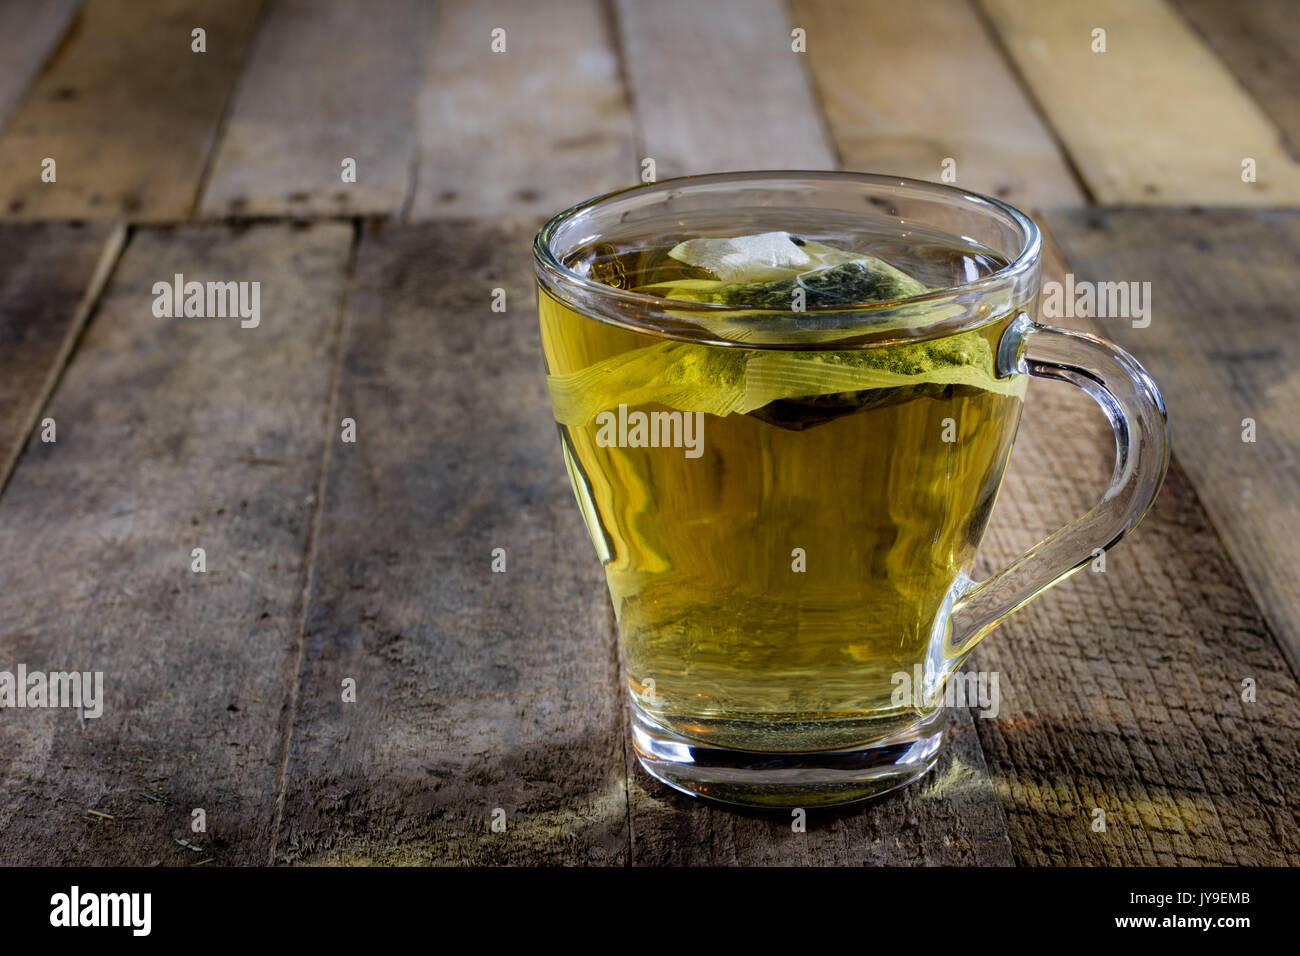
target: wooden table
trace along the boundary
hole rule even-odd
[[[518,0],[430,5],[419,0],[0,1],[0,668],[103,670],[107,701],[97,720],[66,710],[0,710],[0,862],[201,865],[286,863],[897,864],[1295,864],[1300,861],[1300,469],[1300,212],[1300,20],[1287,0],[1103,0],[1048,5],[1030,0],[793,0]],[[976,667],[1002,676],[998,719],[956,718],[948,758],[923,784],[867,805],[812,814],[802,834],[784,816],[730,812],[679,796],[644,776],[630,755],[608,597],[563,470],[542,378],[529,243],[540,220],[571,202],[638,181],[648,157],[659,176],[749,168],[847,168],[939,179],[949,159],[961,184],[1030,209],[1050,236],[1047,279],[1151,281],[1152,322],[1051,318],[1119,340],[1149,366],[1167,393],[1175,437],[1175,459],[1156,509],[1099,573],[1084,571],[1019,613],[976,652]],[[979,568],[985,574],[1092,504],[1109,474],[1110,428],[1082,394],[1037,381]],[[261,281],[261,320],[156,318],[152,285],[185,279]],[[508,573],[490,573],[493,548],[506,549]]]

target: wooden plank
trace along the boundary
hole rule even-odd
[[[204,216],[400,215],[411,185],[416,137],[413,123],[416,97],[424,71],[432,17],[426,0],[379,0],[361,6],[346,0],[280,0],[272,8],[255,41],[199,209]],[[355,161],[355,182],[342,181],[344,159]]]
[[[1003,806],[1020,865],[1295,865],[1300,859],[1300,807],[1295,740],[1300,730],[1296,683],[1272,635],[1223,550],[1181,467],[1174,466],[1153,512],[1130,540],[1108,555],[1106,574],[1082,572],[1012,618],[976,654],[977,667],[1001,673],[1002,713],[1000,720],[976,722]],[[1058,466],[1039,469],[1033,487],[1011,480],[1003,493],[1040,501],[1071,487],[1064,454]],[[1240,697],[1245,677],[1258,682],[1260,703],[1244,703]],[[1003,552],[1023,549],[1028,535],[1003,540]],[[1093,831],[1097,807],[1106,811],[1106,832]],[[1074,424],[1057,418],[1058,430]]]
[[[1248,3],[1226,5],[1215,0],[1174,0],[1176,6],[1209,45],[1223,58],[1238,80],[1256,99],[1283,134],[1285,146],[1293,159],[1300,159],[1300,20],[1293,0],[1252,0]]]
[[[0,130],[30,82],[67,28],[81,0],[51,0],[37,5],[23,0],[0,0],[0,61],[5,67],[0,76]]]
[[[968,0],[921,0],[908,4],[905,17],[898,15],[897,5],[878,0],[794,0],[793,20],[807,31],[809,64],[842,162],[851,169],[942,181],[1002,198],[1026,208],[1082,204],[1084,197],[1055,140],[1035,111]]]
[[[525,0],[505,0],[492,4],[439,4],[427,78],[419,100],[420,157],[416,191],[408,216],[415,220],[467,216],[535,222],[586,198],[639,181],[626,96],[604,4],[599,0],[553,0],[545,5]],[[493,30],[504,30],[505,52],[492,53]]]
[[[188,217],[197,197],[201,175],[262,0],[231,0],[216,5],[196,0],[154,0],[148,4],[126,0],[89,0],[80,12],[69,36],[23,99],[0,142],[0,216],[23,219],[56,218],[124,218],[136,221],[178,220]],[[207,53],[191,52],[191,30],[205,28]],[[57,182],[42,182],[42,162],[46,157],[56,160]]]
[[[49,407],[58,427],[56,444],[32,443],[0,501],[0,655],[5,671],[24,663],[32,671],[84,670],[104,673],[103,714],[83,719],[66,709],[5,709],[0,724],[0,862],[7,864],[192,864],[204,859],[231,865],[266,863],[281,756],[283,705],[289,690],[323,444],[324,417],[352,229],[340,223],[298,229],[277,225],[241,231],[193,227],[136,233]],[[155,318],[151,288],[177,273],[192,281],[260,281],[260,326],[244,329],[237,318]],[[194,547],[206,548],[206,574],[191,571]],[[194,808],[206,810],[206,833],[190,829]],[[177,844],[180,838],[198,844],[202,855]]]
[[[1300,491],[1296,465],[1300,441],[1294,410],[1300,403],[1300,383],[1293,372],[1300,366],[1300,344],[1293,333],[1300,318],[1300,214],[1273,212],[1100,211],[1053,218],[1053,227],[1079,268],[1081,281],[1141,280],[1151,282],[1153,307],[1150,325],[1139,329],[1125,322],[1106,322],[1108,332],[1146,358],[1165,390],[1180,457],[1223,541],[1300,672],[1300,545],[1290,521],[1278,520],[1293,513]],[[1255,422],[1256,441],[1243,442],[1244,420]]]
[[[792,51],[792,26],[783,0],[719,0],[704,6],[690,0],[667,0],[652,4],[618,0],[617,8],[626,69],[634,94],[643,157],[654,159],[658,179],[681,175],[753,169],[825,169],[834,167],[834,155],[828,143],[819,110],[808,83],[803,55]]]
[[[1300,728],[1300,691],[1270,628],[1241,582],[1183,468],[1191,465],[1174,400],[1177,456],[1154,510],[1128,540],[1108,554],[1104,573],[1086,569],[1015,614],[974,653],[975,668],[1000,673],[1001,709],[997,720],[975,721],[1005,814],[1017,862],[1023,865],[1111,865],[1292,864],[1300,859],[1300,766],[1293,743]],[[1115,443],[1102,413],[1082,393],[1057,383],[1032,381],[1011,466],[981,552],[980,575],[990,572],[1095,503],[1109,476]],[[1139,235],[1115,257],[1116,277],[1141,277],[1132,267],[1139,249],[1163,246]],[[1114,322],[1052,316],[1044,321],[1123,338]],[[1170,381],[1145,338],[1131,345],[1167,388]],[[1249,676],[1259,683],[1259,704],[1241,701],[1241,681]],[[1044,278],[1060,282],[1070,267],[1053,254]],[[1107,811],[1106,833],[1092,830],[1095,807]],[[1158,218],[1151,210],[1139,210],[1133,219]]]
[[[1107,203],[1267,205],[1300,204],[1300,169],[1279,143],[1279,130],[1224,66],[1164,0],[1096,0],[1087,4],[1041,3],[1034,0],[980,0],[1014,60],[1097,202]],[[1093,52],[1093,29],[1106,30],[1106,52]],[[1257,182],[1243,182],[1243,161],[1255,159]]]
[[[363,239],[350,303],[335,418],[355,418],[358,441],[331,447],[306,620],[304,653],[277,859],[314,862],[623,863],[628,839],[618,669],[601,570],[576,509],[556,438],[543,376],[529,246],[532,229],[460,222],[391,228]],[[492,288],[506,290],[508,313],[491,313]],[[357,702],[341,703],[341,681],[356,680]],[[492,573],[493,548],[505,548],[507,572]],[[489,830],[496,807],[507,813],[504,834]]]
[[[8,224],[0,228],[0,492],[28,436],[33,429],[85,321],[99,295],[125,240],[125,227],[43,224]]]

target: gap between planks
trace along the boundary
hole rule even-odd
[[[47,406],[81,338],[82,332],[98,304],[127,244],[129,227],[119,223],[109,233],[102,252],[74,314],[61,346],[52,363],[43,386],[32,402],[30,414],[20,431],[21,438],[13,443],[11,451],[0,462],[0,501],[11,476],[32,434],[40,420],[41,413]]]
[[[292,737],[298,706],[305,653],[307,613],[310,606],[310,590],[315,563],[330,460],[333,453],[334,442],[330,440],[338,407],[338,393],[341,376],[346,329],[363,227],[362,221],[356,218],[353,222],[353,233],[338,303],[338,312],[332,332],[332,358],[327,390],[323,446],[319,460],[314,504],[298,589],[294,616],[298,623],[294,651],[291,657],[286,710],[281,736],[281,743],[274,806],[268,848],[268,865],[274,866],[282,820],[289,773]]]

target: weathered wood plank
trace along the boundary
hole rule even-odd
[[[1013,616],[974,653],[976,668],[1001,674],[999,719],[975,721],[1020,864],[1032,865],[1294,864],[1300,857],[1300,760],[1293,745],[1300,727],[1300,690],[1267,622],[1251,600],[1183,470],[1191,463],[1174,398],[1177,455],[1155,509],[1129,539],[1107,555],[1104,574],[1087,568]],[[1108,479],[1115,444],[1101,412],[1078,391],[1052,382],[1032,382],[1007,478],[981,553],[982,572],[1006,563],[1036,540],[1094,504]],[[1162,246],[1137,234],[1115,254],[1115,278],[1141,277],[1133,265],[1140,249]],[[1044,321],[1119,337],[1116,323],[1048,316]],[[1146,338],[1129,343],[1171,393],[1158,356]],[[1259,683],[1258,704],[1241,701],[1241,681],[1249,676]],[[1044,278],[1060,282],[1069,266],[1053,255]],[[1173,308],[1158,290],[1154,329]],[[1107,812],[1107,832],[1093,831],[1093,810],[1099,807]],[[1133,218],[1155,217],[1152,210],[1140,210]]]
[[[426,0],[377,0],[361,6],[348,0],[281,0],[273,6],[253,45],[200,206],[203,216],[399,215],[410,192],[416,139],[414,123],[415,100],[424,73],[432,14]],[[355,182],[342,181],[344,159],[355,161]]]
[[[1300,823],[1297,685],[1272,635],[1225,555],[1182,469],[1175,466],[1153,511],[1131,540],[1108,555],[1106,574],[1084,571],[1016,615],[976,652],[977,667],[1001,674],[1002,717],[976,723],[1003,805],[1017,859],[1023,865],[1294,865],[1300,858]],[[1033,486],[1010,480],[1004,493],[1035,501],[1070,489],[1069,458],[1063,454],[1058,465],[1036,471]],[[1241,701],[1243,679],[1258,682],[1258,704]],[[991,552],[1022,550],[1027,536],[1019,534]],[[1095,808],[1105,809],[1107,830],[1094,832]],[[1074,424],[1056,419],[1058,430]]]
[[[354,418],[357,442],[332,444],[306,618],[304,654],[277,858],[291,862],[621,863],[628,843],[619,677],[602,574],[574,503],[553,425],[543,375],[529,247],[532,229],[460,222],[391,228],[363,239],[350,303],[335,419]],[[492,288],[506,291],[508,313],[491,312]],[[341,702],[341,683],[356,680],[356,703]],[[506,832],[489,829],[495,808],[506,811]],[[494,548],[505,549],[506,572],[492,572]]]
[[[1216,0],[1174,0],[1175,5],[1212,48],[1223,58],[1241,84],[1252,94],[1284,134],[1285,143],[1292,158],[1300,159],[1300,18],[1293,0],[1251,0],[1247,3],[1225,4]]]
[[[627,74],[633,90],[643,157],[655,160],[657,179],[680,175],[754,169],[827,169],[835,164],[801,55],[792,50],[792,26],[783,0],[717,0],[706,5],[687,0],[666,0],[652,4],[618,0],[617,9]]]
[[[0,492],[3,488],[28,434],[32,431],[84,323],[107,280],[125,239],[125,227],[87,226],[72,224],[10,224],[0,227]]]
[[[1294,410],[1300,406],[1300,344],[1294,332],[1300,317],[1300,214],[1278,212],[1111,210],[1053,217],[1053,227],[1085,281],[1150,281],[1153,304],[1150,325],[1139,329],[1122,320],[1107,320],[1106,331],[1145,357],[1166,392],[1179,456],[1228,550],[1300,672],[1300,545],[1289,517],[1300,499],[1300,432]],[[1255,441],[1244,441],[1247,418],[1254,423]]]
[[[103,716],[83,720],[66,709],[0,710],[0,862],[7,864],[190,864],[209,858],[218,864],[266,863],[281,754],[283,706],[290,690],[308,546],[323,446],[324,413],[352,229],[337,223],[299,229],[272,225],[235,233],[220,227],[136,233],[46,412],[58,422],[57,444],[31,443],[0,502],[0,667],[104,672]],[[155,318],[151,286],[177,273],[196,281],[260,281],[260,326],[246,330],[237,318]],[[192,573],[192,548],[205,548],[207,573]],[[192,809],[205,809],[207,833],[191,832]],[[202,846],[202,856],[178,845],[179,838]]]
[[[155,0],[146,4],[127,0],[87,0],[66,39],[19,106],[0,141],[0,216],[15,218],[124,218],[136,221],[178,220],[188,217],[197,197],[201,174],[263,0],[229,0],[218,5],[197,0]],[[191,52],[191,30],[205,28],[207,53]],[[57,182],[42,182],[43,159],[55,159]]]
[[[916,0],[900,15],[898,5],[880,0],[794,0],[793,21],[807,31],[809,63],[842,163],[852,169],[941,181],[1003,198],[1027,209],[1083,203],[1082,193],[1049,130],[1038,116],[968,0]]]
[[[81,0],[50,0],[36,5],[25,0],[0,0],[0,64],[5,65],[0,75],[0,130],[29,83],[66,30]]]
[[[414,220],[468,216],[535,222],[581,200],[639,181],[629,111],[606,10],[601,0],[555,0],[544,5],[527,0],[505,0],[492,4],[439,4],[427,77],[418,104],[421,149],[416,191],[408,216]],[[504,30],[504,52],[493,52],[494,30]]]
[[[1164,0],[1096,0],[1087,4],[1041,3],[1034,0],[981,0],[1016,64],[1097,202],[1132,203],[1260,205],[1300,204],[1300,168],[1282,148],[1277,128],[1213,53]],[[1243,182],[1243,159],[1255,160],[1257,182]],[[1105,30],[1106,52],[1093,52],[1093,30]]]

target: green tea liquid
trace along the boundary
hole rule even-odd
[[[581,509],[604,566],[617,617],[628,687],[644,713],[678,733],[723,746],[760,751],[847,747],[909,725],[929,710],[919,701],[895,703],[896,673],[911,675],[932,651],[936,618],[970,569],[999,487],[1021,409],[1020,397],[963,385],[924,385],[863,394],[782,400],[744,414],[703,415],[697,458],[678,447],[629,447],[598,440],[599,424],[560,425],[563,447]],[[575,372],[612,357],[662,344],[663,338],[579,314],[542,291],[539,311],[546,359],[552,376]],[[1004,263],[988,254],[933,235],[925,243],[871,243],[870,252],[935,288],[963,283],[992,272]],[[675,236],[661,245],[622,251],[603,245],[575,254],[568,267],[631,290],[655,282],[708,275],[667,257]],[[994,353],[1011,314],[993,317],[976,332]],[[673,411],[653,402],[627,408],[645,413]],[[723,346],[692,344],[704,355]]]

